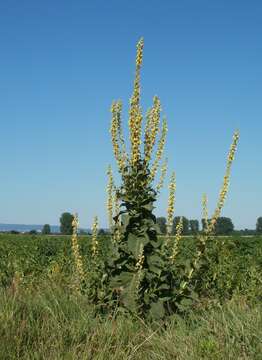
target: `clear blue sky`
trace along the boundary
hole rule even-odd
[[[229,195],[222,215],[232,217],[237,228],[254,228],[257,216],[262,216],[262,23],[262,1],[224,0],[142,1],[32,0],[0,1],[0,117],[1,127],[0,156],[0,223],[58,223],[62,211],[78,211],[82,227],[89,227],[95,214],[99,216],[102,226],[106,226],[105,193],[107,165],[113,162],[109,133],[111,101],[122,98],[126,111],[132,90],[136,42],[142,35],[145,41],[142,77],[142,92],[144,111],[150,106],[153,95],[159,96],[169,124],[167,152],[170,170],[175,169],[177,173],[177,215],[184,215],[190,218],[201,218],[201,198],[203,191],[208,193],[210,210],[213,211],[223,176],[226,156],[234,129],[239,128],[241,135],[239,147],[233,169]],[[165,215],[167,192],[164,191],[158,202],[157,215]]]

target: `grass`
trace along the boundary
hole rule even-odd
[[[53,282],[47,281],[36,287],[18,288],[13,292],[9,289],[1,292],[0,301],[0,359],[7,359],[107,359],[228,359],[261,359],[262,349],[262,306],[258,303],[250,305],[244,297],[235,297],[221,306],[217,303],[209,303],[183,317],[175,315],[165,323],[146,324],[141,320],[126,316],[101,317],[95,314],[95,309],[87,303],[84,297],[70,292]]]
[[[183,315],[173,315],[164,322],[146,323],[141,319],[118,313],[109,316],[98,314],[96,308],[88,303],[86,297],[74,291],[72,287],[72,272],[70,258],[70,238],[66,237],[30,236],[0,235],[0,359],[41,359],[45,360],[68,359],[119,359],[123,360],[132,359],[179,359],[183,360],[212,359],[262,359],[262,333],[261,238],[227,238],[218,263],[213,267],[220,275],[191,311]],[[82,252],[88,251],[89,245],[86,237],[80,240]],[[186,256],[186,248],[183,250]]]

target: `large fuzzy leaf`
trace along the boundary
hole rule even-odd
[[[110,284],[111,288],[116,288],[123,287],[123,288],[128,286],[132,280],[133,276],[133,273],[129,272],[122,272],[121,274],[116,276],[111,279]]]
[[[145,236],[139,237],[131,233],[129,233],[128,236],[128,249],[132,254],[136,260],[138,260],[141,253],[141,245],[142,245],[144,249],[144,246],[149,243],[149,239],[147,235],[145,233]]]
[[[155,273],[159,276],[160,276],[164,267],[164,263],[162,259],[158,254],[153,254],[155,255],[147,256],[147,263],[150,271]]]

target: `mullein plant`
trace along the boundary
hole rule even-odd
[[[91,250],[92,256],[95,260],[96,259],[98,255],[98,249],[99,245],[98,240],[98,217],[96,216],[95,215],[94,220],[92,226],[92,246]]]
[[[71,240],[71,246],[73,258],[73,290],[80,293],[87,295],[90,302],[95,303],[101,303],[105,297],[103,287],[105,277],[103,276],[105,272],[104,267],[104,263],[101,259],[99,239],[98,235],[99,225],[97,216],[94,217],[93,223],[91,227],[92,229],[90,252],[90,256],[85,260],[89,263],[84,263],[83,258],[83,254],[81,254],[79,245],[78,230],[79,225],[78,214],[74,214],[72,222],[72,228],[73,230]]]
[[[239,136],[238,132],[235,133],[227,161],[226,173],[216,209],[211,219],[207,224],[204,234],[197,237],[197,244],[196,253],[190,260],[189,265],[180,264],[177,260],[183,227],[183,219],[181,218],[176,230],[176,238],[171,237],[175,206],[176,178],[172,172],[169,187],[169,194],[167,214],[167,234],[164,239],[159,237],[157,231],[156,218],[153,212],[157,197],[163,185],[167,169],[167,160],[161,163],[164,152],[167,132],[167,120],[161,118],[161,104],[158,97],[154,96],[152,107],[148,110],[144,120],[142,113],[140,101],[141,96],[140,75],[143,57],[143,38],[137,44],[135,76],[133,92],[130,102],[129,117],[129,147],[126,146],[122,128],[122,101],[114,101],[111,108],[112,118],[110,130],[114,156],[116,161],[121,179],[120,187],[115,187],[111,166],[108,170],[108,200],[107,205],[110,231],[111,229],[113,251],[108,257],[105,264],[105,276],[107,283],[107,298],[110,302],[129,310],[155,318],[163,317],[166,313],[177,310],[193,293],[192,284],[201,265],[201,259],[204,255],[207,242],[213,232],[217,219],[220,215],[228,190],[231,166],[233,161]],[[93,240],[93,256],[96,256],[96,240]],[[203,207],[207,211],[206,199]],[[156,184],[156,178],[159,171],[159,179]]]
[[[75,270],[74,274],[75,278],[75,290],[80,291],[84,281],[85,281],[85,274],[83,264],[82,257],[80,253],[78,239],[78,229],[79,223],[78,218],[78,214],[74,214],[72,223],[72,227],[73,231],[71,241],[71,246],[73,254],[74,262],[75,266]]]

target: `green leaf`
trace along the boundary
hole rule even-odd
[[[128,225],[130,220],[130,216],[127,214],[122,214],[121,217],[121,221],[123,224],[123,225],[124,231]]]
[[[153,254],[153,255],[147,257],[147,261],[149,268],[153,265],[153,266],[157,266],[163,268],[164,263],[161,257],[157,254]]]
[[[198,301],[199,297],[197,293],[193,291],[191,291],[190,294],[190,298],[196,301],[197,299]]]
[[[150,309],[149,313],[151,317],[152,318],[156,320],[162,319],[164,317],[165,313],[164,306],[162,301],[157,301],[159,302],[152,303]]]
[[[138,260],[141,253],[141,245],[144,247],[149,241],[148,237],[146,235],[144,236],[139,237],[131,233],[129,233],[128,236],[128,249],[133,255],[136,260]]]
[[[150,242],[151,244],[155,249],[160,248],[161,244],[162,244],[162,240],[159,238],[158,237],[157,241],[150,240],[152,241]]]
[[[192,303],[193,303],[191,299],[187,298],[183,298],[180,303],[181,305],[187,307],[192,305]]]
[[[159,267],[152,265],[150,267],[150,271],[158,275],[159,276],[160,276],[162,271]]]
[[[133,273],[129,272],[122,272],[121,274],[116,276],[111,279],[110,283],[110,287],[113,288],[121,287],[121,286],[125,287],[131,283],[133,277]]]
[[[181,303],[176,303],[177,306],[179,310],[184,311],[185,311],[189,310],[192,306],[193,303],[192,299],[187,298],[183,298],[180,302]]]
[[[157,288],[160,290],[166,290],[170,289],[170,286],[168,284],[164,283],[162,284]]]
[[[152,211],[154,208],[153,203],[148,203],[150,204],[143,205],[142,208],[147,209],[145,210]]]
[[[136,312],[138,304],[137,304],[135,295],[136,287],[135,275],[133,274],[131,281],[130,281],[128,286],[124,288],[124,290],[121,295],[121,299],[126,308],[130,310],[132,312]]]
[[[166,302],[171,300],[173,298],[170,296],[166,296],[164,297],[160,297],[159,300],[163,302]]]

